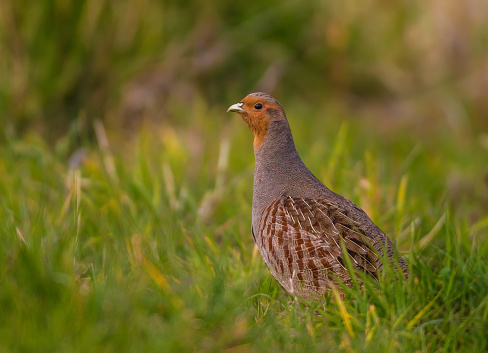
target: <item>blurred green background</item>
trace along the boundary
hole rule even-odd
[[[201,100],[210,105],[227,105],[252,91],[262,90],[278,97],[286,106],[300,102],[318,110],[329,104],[338,105],[353,117],[375,116],[377,126],[399,125],[434,134],[440,126],[449,125],[453,130],[486,128],[488,105],[486,94],[488,78],[488,33],[485,15],[488,11],[486,1],[476,0],[465,3],[453,1],[343,1],[339,2],[313,1],[174,1],[122,0],[118,2],[90,0],[49,0],[36,2],[20,1],[2,1],[0,12],[1,47],[0,76],[0,98],[2,114],[8,133],[21,133],[32,128],[46,135],[65,133],[81,115],[89,122],[96,118],[120,125],[138,124],[141,119],[172,120],[171,110]]]
[[[133,352],[137,351],[212,352],[479,352],[488,350],[488,123],[488,1],[384,1],[250,1],[58,0],[0,0],[0,343],[0,352]],[[251,133],[237,115],[225,113],[228,107],[255,90],[267,91],[285,107],[300,155],[315,175],[333,190],[357,202],[392,239],[412,270],[409,280],[383,278],[347,292],[344,301],[331,296],[322,304],[296,305],[270,276],[250,236],[253,160]]]

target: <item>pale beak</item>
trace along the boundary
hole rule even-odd
[[[235,112],[239,113],[241,112],[245,112],[245,110],[241,108],[243,105],[243,103],[238,103],[231,105],[227,110],[227,112]]]

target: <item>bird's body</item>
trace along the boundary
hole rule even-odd
[[[294,144],[292,134],[282,106],[273,97],[260,92],[250,94],[240,102],[230,107],[228,111],[238,112],[254,134],[255,166],[252,211],[252,233],[258,248],[270,272],[289,293],[308,299],[314,299],[321,297],[340,281],[351,286],[352,280],[346,266],[344,247],[355,269],[368,273],[376,279],[382,270],[381,256],[386,248],[387,258],[392,259],[394,252],[392,243],[361,209],[352,202],[328,189],[309,171],[300,158]],[[407,276],[409,268],[400,257],[397,262]]]

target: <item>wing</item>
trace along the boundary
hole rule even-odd
[[[377,279],[377,269],[375,265],[378,261],[377,255],[371,248],[366,231],[362,230],[361,225],[348,217],[347,211],[324,200],[284,197],[274,201],[263,211],[258,232],[255,239],[265,262],[273,275],[287,291],[308,298],[312,297],[310,293],[322,296],[332,285],[337,284],[337,278],[351,286],[351,279],[349,273],[345,267],[344,256],[341,244],[342,239],[352,264],[358,270],[365,271]]]

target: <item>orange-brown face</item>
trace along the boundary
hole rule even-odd
[[[254,149],[257,149],[261,145],[269,131],[270,121],[286,120],[286,116],[283,109],[278,101],[277,101],[266,93],[258,92],[247,95],[244,99],[228,108],[228,112],[238,112],[254,134]]]

